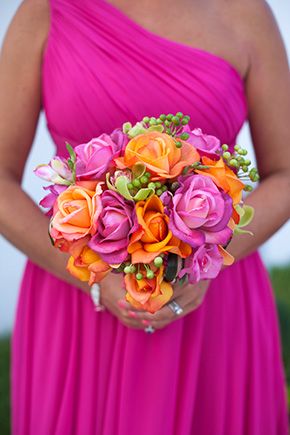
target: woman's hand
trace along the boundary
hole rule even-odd
[[[109,273],[100,283],[101,295],[101,304],[107,308],[111,313],[117,317],[122,324],[128,327],[136,329],[144,329],[144,324],[142,323],[142,319],[137,316],[142,314],[146,312],[134,309],[125,299],[126,290],[124,289],[123,276],[120,274]]]
[[[144,329],[145,327],[150,325],[155,329],[161,329],[176,320],[184,316],[197,309],[202,303],[210,283],[210,280],[204,280],[195,285],[189,284],[181,286],[177,284],[174,288],[174,293],[171,301],[174,300],[183,310],[182,314],[177,315],[172,311],[168,305],[163,306],[160,310],[153,314],[143,311],[133,310],[130,304],[126,304],[123,311],[127,311],[127,317],[135,320],[135,324]]]

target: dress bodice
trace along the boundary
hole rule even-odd
[[[51,25],[43,61],[43,103],[49,130],[57,146],[57,152],[61,154],[65,151],[64,142],[68,141],[74,145],[88,140],[104,132],[109,132],[126,121],[134,122],[146,115],[153,116],[160,114],[181,111],[191,116],[191,127],[201,127],[206,133],[218,136],[223,143],[234,144],[237,135],[246,117],[247,111],[243,80],[234,67],[226,60],[209,52],[164,38],[147,30],[132,20],[106,0],[50,0],[51,10]]]

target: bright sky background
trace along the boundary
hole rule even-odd
[[[1,237],[0,238],[0,272],[1,276],[0,285],[0,333],[11,330],[13,322],[18,293],[18,289],[25,260],[24,256]],[[41,188],[42,182],[33,175],[32,170],[37,164],[48,162],[53,152],[53,146],[46,130],[45,124],[45,120],[41,117],[33,148],[26,167],[24,181],[24,189],[38,202],[43,195]],[[267,265],[290,263],[290,224],[288,223],[262,247],[261,252]],[[290,2],[285,0],[271,0],[269,2],[277,18],[290,58],[290,29],[289,25],[290,11]],[[0,46],[9,23],[18,6],[22,2],[19,0],[0,0]],[[251,149],[249,134],[247,126],[245,126],[237,142]]]

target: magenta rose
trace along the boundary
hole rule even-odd
[[[179,177],[178,181],[180,185],[173,196],[170,217],[169,228],[175,236],[194,247],[198,247],[206,243],[220,244],[223,245],[227,244],[232,235],[232,230],[227,226],[232,214],[232,201],[228,194],[221,192],[209,176],[198,175],[187,176]]]
[[[185,259],[183,268],[179,274],[179,278],[182,278],[186,273],[188,276],[188,283],[195,284],[201,280],[212,279],[216,278],[220,271],[222,267],[223,263],[223,258],[219,252],[217,245],[209,244],[205,244],[194,250],[190,256]]]
[[[76,159],[76,176],[78,180],[89,180],[96,179],[100,180],[104,179],[105,175],[114,159],[115,158],[120,156],[121,152],[125,147],[128,139],[120,130],[114,130],[111,135],[105,134],[105,133],[87,143],[79,145],[75,147]]]
[[[89,243],[89,247],[100,255],[101,258],[106,262],[110,264],[117,264],[121,263],[127,259],[128,255],[127,249],[129,241],[129,237],[138,227],[135,211],[135,205],[133,201],[128,201],[118,193],[113,191],[106,191],[101,195],[102,211],[98,219],[98,224],[96,232]]]
[[[189,138],[186,141],[192,145],[197,149],[201,156],[206,156],[213,159],[219,157],[216,153],[221,149],[221,144],[219,139],[212,135],[204,134],[200,128],[197,128],[191,131],[187,124],[183,129],[183,131],[189,134]]]

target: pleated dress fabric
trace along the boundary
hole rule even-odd
[[[195,311],[149,336],[140,330],[128,329],[108,312],[95,313],[90,297],[29,262],[24,273],[18,304],[12,344],[12,428],[15,435],[287,435],[287,418],[285,385],[276,308],[268,276],[258,254],[254,253],[225,270],[212,282],[202,305]],[[208,52],[166,39],[145,29],[105,0],[50,0],[51,24],[42,68],[43,104],[49,130],[56,145],[56,153],[65,156],[65,140],[75,145],[105,132],[109,132],[126,121],[136,122],[144,116],[181,111],[191,116],[191,125],[217,136],[225,143],[232,145],[248,114],[243,80],[233,66],[223,59]]]

